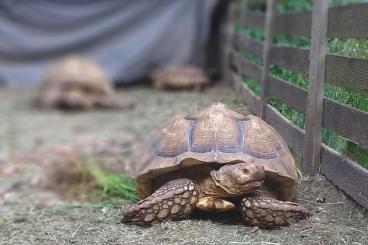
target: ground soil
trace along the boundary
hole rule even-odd
[[[43,111],[32,107],[32,97],[36,93],[31,89],[4,89],[0,91],[0,171],[0,244],[368,244],[368,212],[352,201],[336,188],[322,176],[316,177],[300,176],[297,200],[307,206],[314,213],[311,218],[285,228],[270,230],[259,230],[251,234],[242,223],[236,212],[225,214],[212,214],[196,213],[187,219],[180,221],[170,221],[148,227],[142,227],[120,223],[119,206],[127,207],[131,202],[119,198],[103,202],[80,202],[63,199],[53,192],[42,187],[42,164],[37,164],[40,158],[30,158],[41,152],[68,152],[77,145],[97,145],[101,142],[113,142],[118,149],[105,151],[105,159],[110,168],[130,174],[134,173],[135,158],[141,154],[144,142],[153,130],[174,115],[180,113],[187,114],[214,101],[224,102],[237,111],[248,114],[248,109],[228,86],[218,85],[202,93],[192,92],[169,92],[153,90],[147,87],[122,88],[117,94],[121,100],[133,101],[136,105],[134,109],[125,111],[105,111],[73,112]],[[87,146],[83,148],[88,154],[90,150]],[[96,149],[92,146],[94,154]]]

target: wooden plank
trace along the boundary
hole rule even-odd
[[[363,3],[361,4],[355,4],[346,6],[338,7],[330,9],[329,13],[328,30],[328,37],[368,37],[368,3]]]
[[[273,64],[281,66],[286,68],[291,69],[304,74],[307,75],[309,70],[309,53],[310,53],[308,49],[296,48],[285,47],[275,46],[275,45],[270,49],[270,53],[269,58],[270,56],[269,64]]]
[[[276,109],[269,105],[267,107],[266,116],[265,120],[277,130],[282,136],[289,146],[299,151],[303,151],[304,137],[304,130],[299,128],[290,121],[283,116]],[[243,100],[249,107],[251,111],[258,115],[259,115],[260,111],[260,98],[252,92],[249,88],[240,78],[240,77],[233,73],[233,82],[235,89],[241,96]]]
[[[275,128],[280,134],[290,147],[299,151],[302,152],[304,148],[304,130],[295,125],[289,120],[282,115],[279,111],[273,107],[269,105],[268,104],[266,111],[266,116],[265,121],[267,122]]]
[[[289,82],[274,76],[270,75],[268,77],[269,83],[268,94],[277,98],[281,100],[289,106],[293,107],[293,108],[302,113],[305,113],[306,111],[307,91],[304,89],[292,84]]]
[[[254,39],[246,37],[244,34],[238,33],[237,38],[237,43],[236,45],[240,50],[248,52],[258,57],[262,58],[263,50],[263,43]]]
[[[303,36],[310,37],[311,33],[311,21],[312,13],[311,11],[307,11],[305,12],[288,12],[282,13],[275,15],[274,22],[273,21],[274,34],[283,34],[290,35]]]
[[[257,27],[263,29],[265,22],[265,14],[260,12],[248,12],[244,19],[242,20],[245,22],[241,23],[245,26],[250,27]]]
[[[321,153],[321,172],[328,179],[347,194],[364,207],[368,209],[368,170],[363,168],[355,162],[345,156],[342,155],[327,146],[323,145]]]
[[[313,173],[318,173],[320,165],[321,133],[322,127],[323,97],[323,93],[324,89],[323,84],[325,76],[325,63],[327,40],[327,31],[328,9],[328,1],[324,0],[315,0],[313,9],[312,32],[311,36],[312,40],[310,55],[309,84],[308,89],[307,105],[306,122],[305,126],[306,130],[304,156],[303,165]]]
[[[261,80],[262,71],[261,67],[258,66],[248,61],[243,58],[242,60],[241,58],[241,67],[242,75],[244,75],[254,80],[259,81]]]
[[[266,32],[265,38],[262,57],[263,63],[262,73],[261,80],[261,93],[260,97],[261,109],[260,116],[263,120],[265,117],[266,110],[267,104],[267,98],[268,82],[267,75],[268,77],[269,61],[269,51],[272,44],[273,32],[272,25],[274,17],[275,9],[275,1],[273,0],[267,0],[266,9],[265,34]]]
[[[368,93],[368,60],[366,59],[351,58],[342,56],[334,55],[328,55],[326,59],[326,82],[347,88],[354,89],[360,91],[364,93]]]
[[[233,73],[232,75],[234,88],[248,106],[251,111],[257,115],[259,115],[260,111],[260,100],[258,96],[252,91],[249,88],[242,80],[237,74]]]
[[[335,132],[360,144],[364,147],[368,147],[368,112],[362,111],[332,100],[325,98],[324,102],[323,119],[323,126],[327,128],[331,129]]]

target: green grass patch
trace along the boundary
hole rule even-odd
[[[139,199],[136,192],[136,184],[134,178],[113,172],[104,170],[96,164],[92,164],[88,167],[97,180],[103,187],[103,193],[108,197],[117,197],[133,201],[138,201]]]

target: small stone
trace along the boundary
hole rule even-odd
[[[158,210],[159,208],[157,204],[156,204],[153,206],[153,210]]]
[[[288,212],[283,215],[287,218],[288,218],[292,216],[292,213]]]
[[[147,214],[144,219],[145,222],[149,222],[153,220],[155,217],[155,215],[151,213],[152,214]]]
[[[197,194],[196,190],[195,192],[194,190],[192,194],[194,195],[192,196],[194,196],[198,195]]]
[[[266,214],[265,220],[269,222],[272,222],[274,220],[272,216],[273,215],[268,214],[267,216]]]
[[[189,188],[190,191],[194,190],[194,185],[190,185]]]
[[[179,205],[174,205],[171,210],[171,214],[175,214],[179,212],[181,208]]]
[[[184,190],[188,190],[190,188],[188,186],[184,186]]]
[[[253,202],[253,204],[255,207],[259,207],[259,206],[258,202],[254,201],[256,202]]]
[[[171,205],[172,207],[173,203],[172,201],[168,201],[167,203],[170,207]]]
[[[163,204],[162,208],[166,209],[169,208],[169,205],[165,204]]]
[[[189,200],[183,199],[182,200],[180,204],[184,206],[187,202]]]
[[[170,211],[167,209],[163,209],[161,210],[160,210],[158,214],[157,213],[157,217],[160,219],[163,219],[167,217],[169,215]]]
[[[147,213],[153,213],[153,209],[149,209],[148,208]]]

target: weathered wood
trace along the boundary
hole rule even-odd
[[[263,50],[263,43],[254,39],[246,37],[244,34],[238,33],[237,32],[237,37],[236,41],[237,41],[236,45],[241,51],[245,51],[250,53],[260,58],[262,58]]]
[[[310,53],[308,49],[297,48],[283,47],[275,46],[275,45],[270,49],[270,53],[269,58],[270,56],[269,62],[270,66],[272,64],[277,65],[300,72],[307,75],[309,70],[309,55]]]
[[[328,179],[359,203],[364,207],[368,209],[368,170],[360,166],[355,162],[345,156],[342,155],[327,146],[323,145],[321,153],[321,172]]]
[[[306,111],[307,91],[304,89],[292,84],[289,82],[274,76],[270,75],[268,77],[269,82],[268,95],[273,96],[281,100],[289,106],[293,107],[293,108],[302,113],[305,113]]]
[[[241,74],[246,76],[254,80],[259,81],[261,80],[262,71],[261,67],[258,66],[248,61],[243,58],[240,63],[242,72]]]
[[[259,115],[260,111],[260,100],[258,96],[252,92],[249,88],[242,80],[237,74],[233,73],[232,75],[234,87],[237,92],[248,106],[251,111],[257,115]]]
[[[265,121],[272,125],[282,137],[290,147],[301,152],[303,151],[304,145],[304,130],[300,128],[294,124],[289,120],[282,115],[279,111],[273,107],[269,105],[268,104],[266,111],[266,116]]]
[[[267,79],[269,67],[269,51],[272,44],[273,33],[272,26],[273,21],[275,12],[275,1],[273,0],[267,0],[266,9],[265,33],[265,38],[262,57],[263,63],[261,81],[261,93],[260,97],[261,109],[260,116],[263,120],[265,117],[266,110],[267,104],[267,97],[268,81]]]
[[[311,32],[312,42],[310,56],[309,83],[308,86],[307,109],[306,118],[306,129],[304,155],[303,165],[313,173],[318,173],[320,165],[321,133],[322,127],[323,99],[323,92],[324,90],[323,83],[325,76],[325,63],[327,40],[327,31],[328,9],[328,1],[324,0],[315,0],[313,10],[312,33]]]
[[[351,58],[342,56],[334,55],[328,55],[326,58],[326,82],[347,88],[358,90],[365,93],[368,93],[368,60],[366,59]],[[368,31],[367,34],[368,37]]]
[[[304,137],[304,130],[299,128],[290,121],[283,116],[274,108],[268,104],[266,111],[266,116],[265,120],[277,130],[282,136],[285,140],[289,146],[299,151],[303,151]],[[259,115],[260,111],[260,98],[252,92],[249,88],[240,78],[240,77],[233,73],[233,83],[236,91],[240,94],[242,99],[249,107],[251,111],[258,115]]]
[[[362,111],[332,100],[326,98],[324,99],[323,120],[323,126],[332,130],[337,133],[358,143],[363,145],[363,147],[368,147],[368,112]]]
[[[361,4],[354,4],[346,6],[331,8],[329,12],[328,31],[328,37],[368,37],[368,4],[366,3]]]
[[[263,29],[265,22],[265,14],[260,12],[248,12],[244,19],[242,24],[245,26],[250,27],[257,27]]]
[[[308,11],[304,12],[290,12],[282,13],[275,15],[274,21],[273,23],[274,33],[277,34],[283,34],[301,36],[305,36],[310,37],[311,33],[311,22],[312,12]]]

